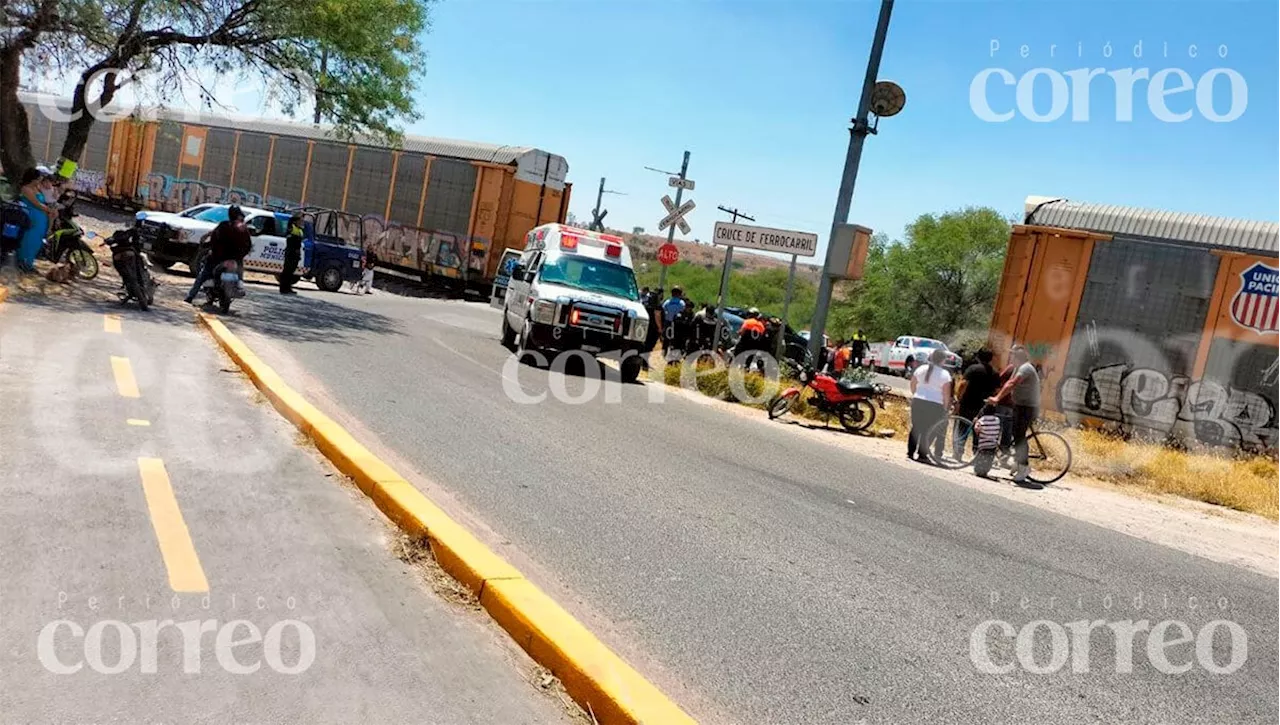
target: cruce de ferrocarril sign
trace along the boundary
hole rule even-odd
[[[714,243],[718,245],[729,246],[810,257],[815,256],[818,238],[816,234],[723,222],[716,222],[714,229]]]

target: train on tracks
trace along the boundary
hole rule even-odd
[[[568,164],[563,157],[534,147],[499,145],[407,135],[394,147],[366,137],[340,138],[329,128],[301,123],[147,107],[122,120],[95,122],[73,183],[78,192],[124,207],[176,211],[204,203],[235,203],[263,207],[304,207],[332,210],[332,233],[375,252],[381,265],[419,276],[425,282],[488,293],[505,248],[523,249],[526,233],[541,224],[566,221],[572,185],[567,182]],[[68,109],[69,100],[23,93],[35,157],[49,161],[57,156],[68,125],[47,109]]]

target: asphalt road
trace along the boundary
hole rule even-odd
[[[190,308],[173,306],[144,313],[104,300],[104,284],[78,284],[62,296],[11,299],[0,307],[0,627],[0,723],[144,722],[299,723],[578,723],[561,701],[535,689],[533,663],[481,612],[436,594],[419,568],[396,559],[397,534],[365,498],[312,451],[298,446],[295,430],[273,411],[195,325]]]
[[[479,304],[311,292],[284,299],[263,286],[239,303],[230,325],[292,384],[372,443],[434,498],[438,498],[702,721],[751,723],[1078,722],[1276,722],[1277,581],[998,497],[940,482],[903,465],[862,457],[830,445],[644,385],[606,384],[599,394],[575,405],[556,398],[583,391],[583,379],[514,365],[498,341],[498,313]],[[1169,675],[1152,663],[1145,633],[1131,639],[1106,626],[1080,638],[1067,637],[1067,623],[1100,620],[1124,632],[1125,621],[1184,621],[1193,637],[1218,618],[1236,623],[1247,638],[1247,652],[1233,648],[1224,624],[1198,660],[1188,639],[1167,649],[1172,664],[1193,664],[1187,672]],[[987,620],[997,620],[985,650],[997,664],[1024,663],[998,675],[978,670],[970,637]],[[1234,652],[1245,660],[1232,674],[1212,674],[1200,663],[1211,653],[1224,666]],[[1026,636],[1024,658],[1016,658],[1014,631]]]

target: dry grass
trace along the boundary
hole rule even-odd
[[[1093,430],[1072,430],[1067,432],[1074,454],[1072,472],[1151,492],[1174,495],[1259,515],[1275,520],[1280,516],[1277,460],[1263,456],[1250,456],[1204,451],[1191,452],[1176,450],[1154,443],[1126,441],[1116,436]]]
[[[401,533],[396,538],[393,545],[393,552],[397,558],[417,569],[434,592],[444,600],[468,609],[479,610],[480,606],[474,594],[440,567],[431,548],[427,537],[414,537]]]

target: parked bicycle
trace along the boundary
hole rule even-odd
[[[930,430],[926,440],[930,442],[929,457],[940,467],[955,470],[973,465],[977,454],[977,436],[974,427],[976,421],[953,414],[936,423]],[[1027,480],[1042,485],[1054,483],[1064,477],[1070,469],[1073,456],[1071,447],[1063,436],[1055,432],[1038,429],[1033,421],[1028,431],[1027,439],[1029,471]],[[1008,431],[1009,422],[1002,419],[1001,442],[995,453],[991,466],[1013,470],[1016,464]]]

